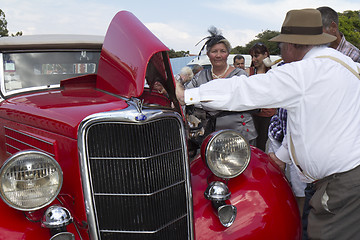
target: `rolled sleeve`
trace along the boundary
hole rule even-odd
[[[283,146],[281,146],[276,152],[275,154],[276,156],[277,157],[282,161],[286,163],[291,163],[290,156],[288,150],[288,149]]]
[[[282,161],[286,163],[290,163],[292,162],[290,156],[288,149],[287,139],[285,136],[284,138],[281,145],[278,149],[275,154],[277,158],[278,158]]]

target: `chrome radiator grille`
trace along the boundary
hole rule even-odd
[[[171,239],[190,239],[190,223],[188,201],[189,196],[186,169],[186,164],[181,126],[177,118],[168,117],[154,120],[145,123],[113,122],[100,122],[89,126],[86,135],[87,161],[90,177],[95,219],[99,238],[104,240],[117,239],[137,240],[142,239],[166,240]]]

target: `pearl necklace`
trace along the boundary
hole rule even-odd
[[[213,69],[212,67],[211,69],[212,77],[218,79],[218,78],[222,78],[227,71],[228,71],[229,67],[228,63],[227,66],[227,67],[223,73],[219,75],[214,74]]]

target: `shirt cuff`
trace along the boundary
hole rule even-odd
[[[200,93],[199,88],[193,88],[191,89],[186,89],[184,93],[184,100],[186,105],[193,105],[200,104]]]
[[[291,161],[289,153],[287,148],[285,148],[282,144],[278,150],[277,150],[275,154],[277,158],[278,158],[282,161],[286,163],[291,163]]]

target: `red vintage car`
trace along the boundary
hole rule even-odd
[[[249,145],[239,133],[227,129],[209,135],[202,144],[201,154],[192,159],[187,156],[187,125],[181,108],[175,96],[174,79],[167,53],[168,49],[131,13],[124,11],[116,14],[109,27],[105,39],[92,36],[31,36],[0,38],[1,59],[4,67],[0,69],[1,85],[0,112],[0,213],[0,239],[104,240],[123,239],[183,240],[196,239],[226,240],[239,239],[266,239],[289,240],[301,238],[301,227],[299,213],[294,196],[286,179],[278,167],[271,162],[265,153]]]

